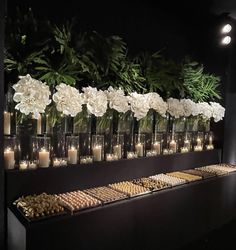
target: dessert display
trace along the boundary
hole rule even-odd
[[[69,192],[56,195],[54,196],[57,198],[58,198],[62,205],[72,212],[76,211],[101,205],[101,201],[100,201],[93,197],[81,191],[75,191],[73,192]]]
[[[197,168],[195,169],[210,173],[216,174],[217,176],[226,175],[227,173],[228,172],[218,169],[217,169],[211,166],[205,166],[203,167]]]
[[[160,174],[152,176],[150,178],[155,180],[159,180],[164,182],[170,185],[170,186],[174,186],[184,184],[186,183],[186,180],[172,176],[164,174]]]
[[[156,180],[149,178],[140,178],[142,179],[137,179],[132,181],[133,184],[134,182],[134,184],[142,186],[149,189],[153,191],[154,190],[158,190],[170,187],[171,186],[167,184],[167,183],[160,180]]]
[[[199,170],[193,169],[190,169],[181,171],[182,172],[193,175],[201,176],[203,179],[211,178],[216,176],[216,174],[214,173],[207,172]]]
[[[122,182],[111,184],[108,186],[116,190],[124,193],[130,196],[135,196],[143,194],[150,192],[150,190],[149,189],[142,186],[137,185],[132,183],[133,182],[126,181]]]
[[[33,219],[42,218],[47,216],[56,215],[64,212],[64,208],[61,204],[58,198],[53,195],[49,195],[45,193],[43,193],[39,195],[30,195],[25,197],[21,197],[18,199],[13,203],[19,210],[23,212],[24,216],[32,220]]]
[[[84,190],[82,191],[100,200],[104,203],[108,203],[120,200],[125,199],[128,197],[126,194],[122,193],[108,187],[104,186],[100,187],[94,188],[92,188]]]
[[[196,180],[200,180],[203,178],[200,176],[194,175],[182,172],[177,171],[175,172],[167,173],[167,175],[183,179],[189,182],[198,181]]]
[[[216,164],[218,165],[210,165],[210,167],[216,169],[217,170],[224,171],[228,173],[236,171],[236,168],[234,168],[230,166],[225,164],[226,165],[222,165],[218,164],[220,165]]]

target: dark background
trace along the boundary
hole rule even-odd
[[[16,5],[25,10],[31,6],[36,16],[43,18],[49,19],[59,24],[76,17],[76,32],[95,30],[105,36],[114,35],[118,35],[122,37],[128,45],[128,53],[133,55],[146,50],[153,52],[163,49],[163,53],[168,57],[180,62],[186,55],[190,55],[194,59],[204,64],[207,71],[220,76],[222,80],[221,89],[223,98],[225,94],[227,69],[228,63],[228,48],[220,45],[220,29],[225,21],[226,12],[233,7],[228,4],[236,5],[233,0],[224,1],[220,0],[216,1],[211,0],[199,1],[132,1],[128,2],[116,1],[75,1],[71,0],[63,1],[55,1],[43,0],[39,1],[27,0],[8,0],[8,6],[7,8],[8,16],[15,17]],[[213,129],[216,133],[221,147],[223,139],[223,122],[215,124]],[[222,103],[224,106],[224,97]]]
[[[77,17],[77,32],[84,31],[95,30],[104,35],[120,35],[127,42],[129,49],[129,53],[135,54],[143,50],[148,50],[152,52],[165,48],[165,53],[170,57],[178,61],[188,54],[205,65],[207,70],[222,77],[222,93],[224,94],[227,83],[226,79],[227,61],[229,52],[229,48],[219,46],[219,31],[223,21],[223,12],[230,12],[232,17],[236,17],[236,1],[234,0],[177,1],[164,0],[166,1],[134,1],[130,2],[114,1],[76,1],[69,0],[65,1],[45,0],[8,0],[7,10],[6,14],[14,18],[16,6],[27,7],[31,6],[36,15],[50,19],[58,23],[62,23],[67,20],[73,17]],[[3,243],[4,221],[4,205],[3,201],[4,193],[4,174],[3,165],[0,165],[0,249],[4,249]],[[4,0],[0,0],[0,7],[0,82],[3,83],[3,72],[2,67],[3,57],[2,53],[4,35],[3,34],[3,6]],[[217,124],[216,128],[223,141],[223,122]],[[3,84],[0,84],[0,92],[3,96]],[[2,103],[0,101],[0,111],[3,111]],[[3,128],[0,131],[0,139],[2,135]],[[229,114],[229,118],[235,115]],[[233,124],[231,120],[227,124]],[[0,119],[1,123],[2,128],[2,119]]]
[[[8,0],[8,15],[15,17],[15,6],[27,7],[31,6],[35,14],[39,16],[48,18],[58,23],[62,23],[66,20],[76,17],[77,21],[76,27],[78,32],[83,31],[95,30],[104,35],[118,35],[124,38],[128,45],[130,54],[134,54],[143,50],[156,51],[165,48],[167,55],[177,60],[181,60],[186,54],[190,54],[196,59],[201,61],[207,64],[212,61],[223,63],[220,58],[222,50],[218,45],[218,40],[217,40],[220,17],[213,13],[214,1],[210,0],[200,1],[134,1],[127,2],[117,1],[76,1],[70,0],[58,2],[54,0],[50,1],[43,0],[39,1],[27,0]],[[219,70],[220,74],[223,71]],[[210,63],[209,68],[211,69]]]

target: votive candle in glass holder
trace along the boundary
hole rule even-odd
[[[24,170],[28,169],[29,163],[27,160],[21,160],[19,163],[19,168],[20,170]]]
[[[189,153],[190,150],[191,152],[192,144],[192,133],[186,132],[185,131],[183,143],[183,147],[187,149]]]
[[[4,158],[5,168],[8,169],[14,169],[15,167],[15,154],[14,150],[10,147],[6,147],[8,148],[5,148],[4,153]]]
[[[135,156],[135,152],[131,151],[128,151],[127,154],[127,159],[132,159],[137,158]]]
[[[194,151],[201,151],[203,150],[204,140],[204,133],[202,132],[198,132],[195,137],[194,144]]]
[[[80,159],[80,164],[87,164],[87,160],[86,156],[81,156]]]
[[[152,157],[157,155],[157,152],[154,150],[147,150],[146,153],[146,157]]]
[[[53,158],[52,163],[53,167],[60,167],[61,165],[61,160],[63,159],[57,158]]]
[[[106,155],[106,161],[114,161],[114,154],[108,153]]]
[[[169,143],[169,151],[172,151],[173,153],[177,153],[177,142],[174,137],[172,137]]]
[[[93,156],[91,155],[87,155],[85,156],[81,156],[80,159],[80,164],[89,164],[93,163]]]
[[[117,135],[113,135],[113,140],[112,144],[113,150],[113,154],[117,155],[118,160],[119,159],[122,159],[124,154],[124,135],[118,134]]]
[[[191,151],[192,145],[192,134],[189,132],[183,132],[185,133],[180,133],[179,135],[179,139],[178,141],[179,145],[179,149],[180,153],[186,153]]]
[[[32,158],[35,159],[35,157],[38,161],[38,166],[41,168],[45,168],[49,167],[50,163],[50,159],[51,143],[51,139],[50,137],[42,136],[34,136],[36,137],[32,137]]]
[[[39,167],[44,168],[45,168],[49,167],[50,163],[50,155],[49,151],[45,148],[44,147],[40,149],[38,153],[39,154],[38,158],[39,156]]]
[[[13,169],[15,168],[15,164],[17,164],[19,159],[20,150],[16,136],[5,136],[4,139],[4,158],[5,168],[8,169]]]
[[[79,136],[77,135],[73,135],[71,136],[67,136],[66,139],[67,154],[68,160],[68,164],[77,164],[79,157]]]
[[[206,133],[205,136],[205,148],[206,150],[210,150],[214,149],[214,143],[213,145],[214,135],[212,131],[210,131]]]
[[[92,149],[93,159],[95,162],[98,161],[103,161],[104,159],[104,136],[102,135],[97,135],[97,134],[92,136]]]
[[[155,133],[154,135],[153,133],[152,143],[152,147],[151,145],[152,150],[156,152],[157,155],[160,155],[162,151],[163,135],[162,133]]]
[[[33,160],[31,161],[29,161],[28,166],[29,169],[33,169],[32,170],[37,168],[37,161]]]
[[[60,166],[67,166],[68,159],[66,158],[61,158]]]
[[[144,157],[145,155],[145,134],[135,134],[135,152],[136,152],[138,157]]]

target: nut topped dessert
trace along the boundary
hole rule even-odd
[[[171,186],[167,184],[167,183],[160,180],[157,180],[149,178],[140,178],[142,179],[137,179],[132,181],[133,184],[134,182],[134,184],[142,186],[151,190],[159,190],[161,189],[170,187]]]
[[[208,172],[206,172],[199,170],[193,169],[187,169],[189,170],[184,170],[180,171],[182,172],[194,175],[200,176],[204,179],[211,178],[216,176],[216,174]]]
[[[92,196],[93,196],[98,199],[105,203],[107,203],[111,202],[116,201],[127,198],[128,196],[125,194],[117,191],[108,187],[104,186],[100,187],[94,188],[92,188],[84,190],[82,191],[84,192]]]
[[[142,186],[137,185],[132,183],[133,182],[126,181],[122,182],[111,184],[108,186],[118,191],[120,191],[130,196],[140,195],[144,193],[150,192],[150,190],[149,189]]]
[[[40,218],[44,217],[61,213],[64,211],[64,207],[60,204],[60,200],[53,195],[49,195],[45,193],[43,193],[39,195],[31,195],[17,199],[13,204],[22,211],[27,218],[32,219]]]
[[[81,191],[76,191],[72,192],[69,192],[56,195],[56,197],[60,200],[61,204],[71,211],[75,211],[96,206],[101,205],[101,201],[100,201],[93,197]]]

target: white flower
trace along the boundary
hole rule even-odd
[[[190,115],[195,116],[196,116],[200,114],[200,112],[198,104],[189,99],[181,99],[180,101],[182,105],[184,112],[184,116],[187,117],[192,116]]]
[[[104,92],[106,93],[109,103],[109,107],[112,109],[116,110],[121,113],[124,113],[130,110],[129,100],[122,89],[117,89],[117,90],[110,86],[107,91]]]
[[[159,94],[155,93],[148,93],[147,96],[148,94],[149,103],[149,107],[154,110],[162,116],[165,117],[166,115],[167,108],[167,104],[162,98]]]
[[[70,115],[73,117],[75,117],[78,113],[82,111],[82,106],[84,102],[82,94],[75,88],[67,85],[63,83],[62,83],[56,87],[57,92],[53,95],[53,100],[56,104],[56,107],[59,112],[61,112],[66,115]]]
[[[87,103],[87,108],[89,112],[93,114],[97,117],[100,117],[104,115],[107,109],[107,102],[108,104],[107,96],[104,92],[100,90],[98,92],[97,88],[88,87],[84,87],[83,89],[85,101],[86,105]]]
[[[199,114],[201,115],[203,119],[208,120],[212,117],[213,112],[213,108],[206,102],[202,102],[197,104],[198,105],[198,109],[200,110]]]
[[[184,111],[183,104],[177,99],[171,98],[170,97],[167,101],[168,108],[167,111],[172,117],[179,118],[182,116],[184,116]]]
[[[219,103],[214,102],[210,102],[210,104],[212,108],[212,117],[213,117],[215,122],[217,122],[223,119],[224,117],[225,112],[225,108],[220,105]]]
[[[131,93],[129,97],[129,100],[131,107],[132,112],[134,112],[134,117],[136,117],[138,121],[139,120],[145,117],[147,114],[150,108],[149,103],[148,95],[139,94],[135,92],[133,93]]]
[[[13,97],[13,100],[18,103],[14,108],[18,110],[26,115],[32,114],[35,119],[38,119],[40,113],[44,113],[45,111],[46,106],[50,104],[51,102],[50,98],[49,98],[51,93],[48,86],[40,81],[32,78],[28,73],[26,76],[21,76],[19,77],[20,79],[17,83],[13,85],[13,89],[15,90],[15,93]]]

